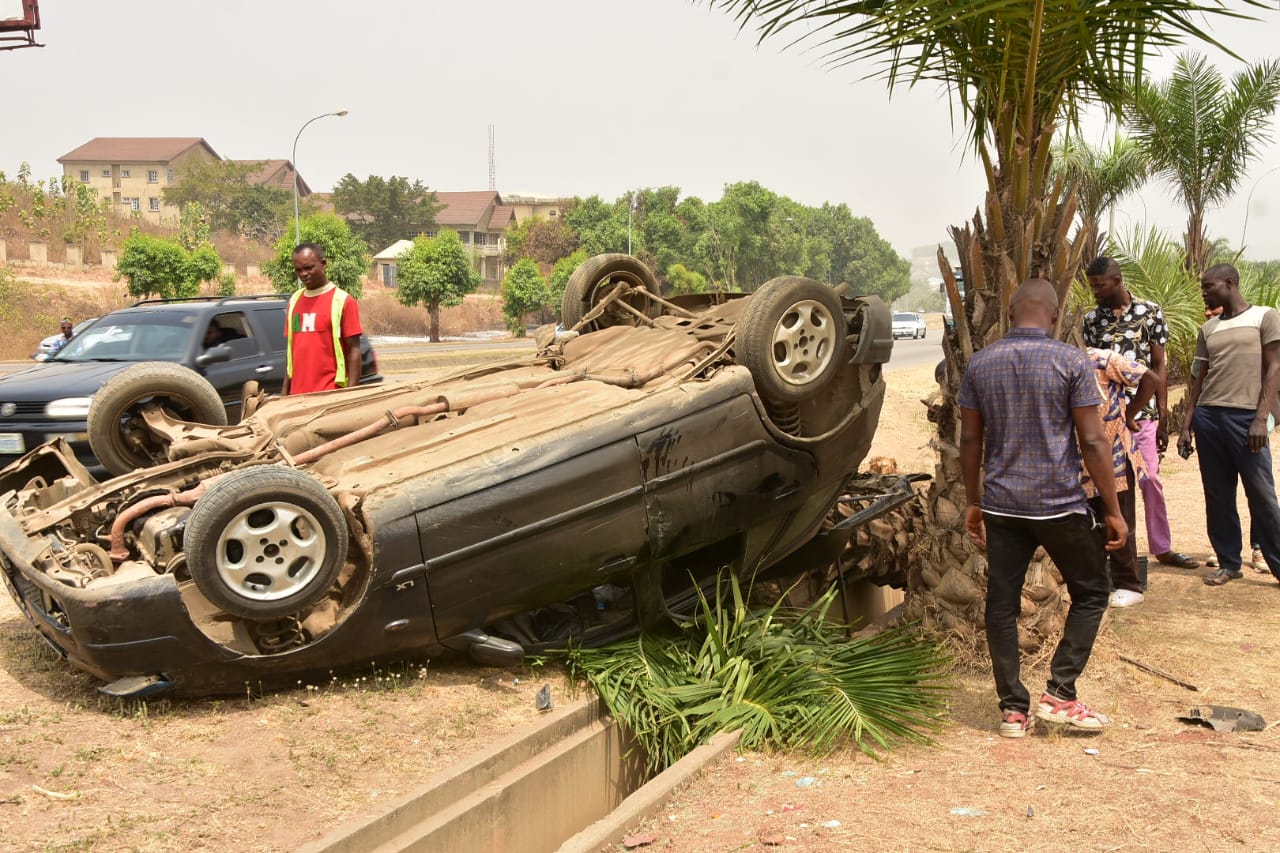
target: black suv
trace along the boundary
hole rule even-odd
[[[6,465],[40,444],[57,437],[67,438],[80,461],[94,469],[99,462],[90,446],[88,420],[94,395],[113,377],[143,362],[166,362],[183,366],[202,376],[222,400],[228,423],[239,420],[244,382],[255,379],[266,393],[279,393],[284,376],[286,339],[284,335],[287,294],[141,301],[128,308],[107,314],[68,343],[50,360],[0,379],[0,466]],[[362,384],[381,381],[375,354],[362,335]]]

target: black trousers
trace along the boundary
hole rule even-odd
[[[1142,593],[1147,589],[1147,566],[1138,560],[1136,544],[1136,491],[1132,467],[1126,465],[1127,488],[1116,493],[1122,516],[1131,532],[1124,547],[1116,551],[1105,552],[1105,527],[1100,527],[1096,532],[1109,573],[1112,589],[1129,590]],[[1101,497],[1095,497],[1088,501],[1095,518],[1101,518],[1105,512]]]
[[[1038,546],[1043,546],[1062,574],[1072,599],[1063,633],[1052,659],[1047,691],[1063,700],[1076,700],[1076,680],[1086,666],[1109,598],[1109,580],[1101,549],[1089,514],[1075,514],[1049,519],[1027,519],[984,513],[987,538],[988,582],[986,601],[986,632],[1001,711],[1029,712],[1030,696],[1020,679],[1020,653],[1016,622],[1021,609],[1021,593],[1030,560]]]

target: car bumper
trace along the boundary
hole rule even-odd
[[[90,468],[98,464],[89,443],[86,421],[50,421],[15,424],[0,422],[0,467],[7,466],[41,445],[58,438],[65,439],[80,462]]]

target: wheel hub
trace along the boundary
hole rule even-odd
[[[837,326],[827,307],[813,300],[804,300],[797,303],[780,318],[772,337],[773,363],[779,377],[789,384],[800,386],[807,384],[820,375],[832,359],[837,347]]]
[[[318,520],[308,511],[288,502],[272,502],[250,508],[235,516],[219,537],[216,560],[217,572],[227,586],[244,598],[257,601],[272,601],[284,598],[307,586],[319,571],[325,557],[325,547]]]

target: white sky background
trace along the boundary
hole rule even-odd
[[[488,188],[488,124],[496,125],[497,189],[509,193],[617,197],[636,187],[674,185],[709,202],[720,197],[724,184],[751,179],[807,205],[846,202],[855,214],[868,216],[900,253],[946,240],[946,227],[970,215],[982,197],[980,172],[952,125],[947,100],[935,85],[888,95],[881,81],[859,79],[866,67],[826,70],[813,50],[784,49],[780,39],[756,48],[754,33],[740,33],[727,15],[684,0],[368,0],[360,3],[321,0],[42,0],[42,48],[0,52],[0,76],[6,95],[0,115],[0,169],[12,175],[25,159],[39,178],[62,173],[55,159],[96,136],[203,136],[224,158],[289,158],[295,135],[307,118],[345,108],[349,116],[325,118],[309,126],[298,143],[297,166],[313,190],[328,190],[344,173],[408,176],[438,190],[480,190]],[[1207,217],[1211,234],[1239,243],[1247,195],[1253,191],[1246,241],[1250,258],[1280,258],[1280,173],[1277,144],[1264,152],[1233,203]],[[1253,23],[1215,23],[1215,34],[1249,61],[1280,54],[1280,11]],[[1145,219],[1180,237],[1185,219],[1162,184],[1152,183],[1121,208],[1116,230]],[[1232,74],[1240,64],[1215,54],[1219,67]],[[1101,142],[1106,133],[1098,121],[1090,132]],[[1155,65],[1158,78],[1167,75],[1168,61]]]

